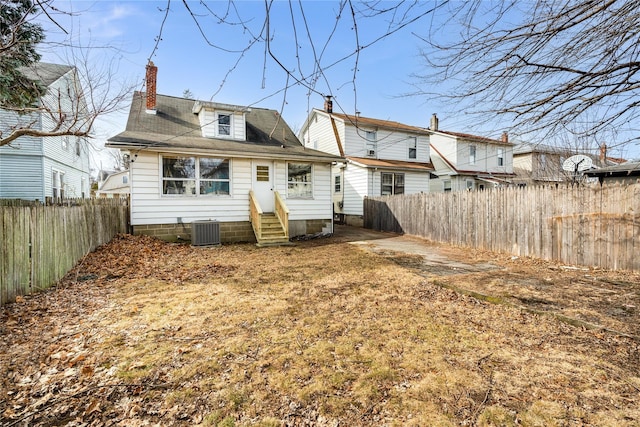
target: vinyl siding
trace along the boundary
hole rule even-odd
[[[249,192],[252,187],[252,159],[241,159],[235,158],[230,160],[230,196],[166,196],[161,194],[160,175],[161,177],[160,157],[159,153],[147,153],[141,152],[130,168],[131,180],[131,225],[169,224],[177,223],[179,217],[185,224],[197,220],[216,220],[222,222],[249,221]],[[314,193],[313,199],[286,199],[286,161],[276,161],[274,169],[274,187],[283,196],[290,211],[290,220],[331,218],[332,210],[331,201],[329,164],[317,164],[313,165]]]
[[[364,198],[369,192],[369,171],[365,168],[352,164],[348,164],[344,171],[344,180],[343,184],[344,200],[344,206],[343,213],[350,215],[363,215],[363,202]]]
[[[37,155],[25,155],[21,153],[16,155],[4,152],[0,154],[0,198],[14,199],[35,200],[44,201],[45,197],[42,159],[44,157]]]
[[[397,173],[404,174],[405,181],[404,194],[411,194],[423,192],[429,192],[430,188],[429,177],[429,173],[418,173],[403,171],[395,171],[390,170],[383,173]],[[371,178],[372,185],[370,193],[370,197],[377,197],[381,195],[382,188],[381,183],[382,172],[378,171],[372,172],[371,173]]]
[[[394,131],[393,132],[382,129],[377,130],[366,128],[358,129],[353,126],[347,125],[346,130],[345,155],[359,157],[367,157],[367,142],[364,131],[376,131],[376,153],[375,158],[382,159],[419,162],[430,162],[429,136]],[[409,142],[411,137],[416,137],[417,159],[409,159]]]
[[[19,198],[31,200],[42,200],[53,195],[52,186],[52,173],[54,169],[64,173],[65,193],[67,197],[81,197],[84,191],[85,197],[90,197],[89,184],[90,159],[88,143],[75,137],[51,137],[39,138],[24,136],[11,143],[11,147],[0,147],[0,198]],[[67,94],[76,92],[74,72],[69,72],[49,86],[47,94],[42,98],[43,105],[50,105],[52,110],[59,107],[71,117],[73,112],[85,108],[83,101]],[[5,111],[0,111],[0,118],[3,126],[28,125],[32,128],[50,130],[55,126],[53,119],[48,114],[21,116]],[[80,142],[80,156],[76,155],[76,141]],[[63,146],[63,139],[69,140],[66,150]],[[30,123],[35,120],[35,124]]]
[[[243,113],[233,112],[222,110],[216,111],[204,108],[199,112],[199,119],[202,130],[202,136],[209,138],[217,138],[217,124],[216,113],[231,114],[232,116],[232,135],[228,138],[238,140],[246,140],[245,125],[245,117]]]
[[[302,136],[303,144],[307,147],[335,155],[340,155],[338,144],[336,140],[330,118],[327,115],[315,113],[312,117],[307,130]],[[344,129],[340,121],[336,120],[337,131],[340,136],[340,129]],[[343,135],[340,137],[343,144],[344,142]]]
[[[301,199],[289,198],[286,194],[286,166],[284,162],[278,162],[278,172],[275,178],[284,183],[284,191],[278,187],[278,191],[285,196],[285,202],[290,211],[289,220],[301,220],[324,219],[332,218],[333,212],[331,190],[331,164],[312,164],[313,194],[313,199]]]

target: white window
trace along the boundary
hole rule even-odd
[[[504,149],[502,148],[497,148],[497,165],[500,166],[504,166]]]
[[[542,153],[540,153],[539,156],[539,166],[541,170],[546,170],[547,166],[547,159],[546,154]]]
[[[443,190],[444,192],[448,192],[452,191],[452,184],[451,180],[443,180]]]
[[[81,152],[81,148],[80,141],[79,139],[76,139],[75,144],[75,152],[76,156],[80,156]]]
[[[334,192],[336,193],[340,193],[341,191],[341,177],[340,175],[336,175],[335,177],[334,175]]]
[[[466,186],[467,190],[473,190],[475,186],[475,184],[473,180],[466,180]]]
[[[404,194],[404,178],[405,178],[403,173],[381,173],[381,195],[387,195]]]
[[[217,113],[216,115],[217,125],[216,130],[217,128],[217,136],[224,137],[231,137],[232,135],[231,131],[232,125],[232,115],[227,113]]]
[[[288,163],[287,172],[287,179],[288,183],[287,194],[289,198],[313,198],[312,177],[312,165],[309,163]]]
[[[371,157],[375,157],[376,155],[377,141],[377,132],[375,131],[365,131],[366,147],[366,156]]]
[[[408,144],[408,158],[411,159],[416,159],[417,157],[417,137],[409,137]]]
[[[64,172],[56,170],[52,170],[52,194],[53,198],[64,198],[64,189],[65,185],[64,178]]]
[[[473,165],[476,163],[476,147],[475,145],[471,145],[469,148],[469,162],[472,166]]]
[[[191,195],[195,196],[202,195],[230,195],[230,168],[228,159],[223,159],[203,157],[180,157],[164,156],[162,159],[162,194],[167,195]]]
[[[64,136],[63,138],[62,136],[62,149],[64,150],[68,150],[69,144],[69,138],[68,136]]]

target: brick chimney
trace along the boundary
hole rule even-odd
[[[599,156],[601,163],[604,163],[606,161],[607,155],[607,147],[606,143],[602,143],[600,147],[600,156]]]
[[[433,113],[431,118],[430,121],[430,125],[429,129],[434,131],[438,131],[438,125],[439,121],[436,113]]]
[[[508,143],[509,141],[509,137],[507,132],[505,131],[502,133],[501,140],[504,143]]]
[[[157,90],[156,92],[157,72],[157,68],[151,60],[146,67],[146,112],[150,114],[156,114],[156,98]]]
[[[324,110],[328,113],[332,113],[333,111],[331,96],[330,95],[326,95],[328,96],[325,96]]]

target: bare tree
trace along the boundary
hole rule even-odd
[[[525,2],[514,0],[489,1],[475,0],[468,2],[453,2],[440,11],[446,14],[442,24],[431,28],[429,34],[422,38],[428,43],[422,54],[429,70],[416,74],[420,79],[420,95],[437,96],[449,101],[464,111],[495,122],[495,115],[503,116],[520,133],[533,132],[546,137],[565,132],[595,138],[603,132],[635,131],[633,124],[638,120],[640,97],[640,30],[640,3],[621,0],[538,0]],[[624,135],[623,139],[626,144],[636,136]]]
[[[59,75],[65,80],[65,84],[47,87],[42,83],[48,79],[43,73],[50,71],[37,62],[41,56],[35,53],[35,46],[43,41],[44,32],[41,27],[33,22],[41,13],[57,25],[52,13],[66,13],[52,6],[53,0],[37,0],[38,8],[30,0],[13,0],[2,6],[0,27],[2,31],[0,36],[3,71],[11,72],[14,77],[3,88],[3,92],[13,93],[21,91],[22,95],[18,98],[9,96],[3,97],[0,106],[5,112],[5,119],[0,129],[0,147],[10,144],[22,136],[44,137],[75,136],[87,141],[91,138],[94,124],[97,118],[123,108],[134,85],[116,79],[117,65],[102,51],[96,55],[97,47],[70,44],[58,48],[64,55],[63,61],[69,68]],[[95,56],[104,58],[98,61]]]

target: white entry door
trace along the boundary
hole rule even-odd
[[[274,211],[274,199],[273,184],[274,180],[273,175],[273,164],[270,162],[253,162],[253,190],[256,198],[263,212],[270,213]]]

